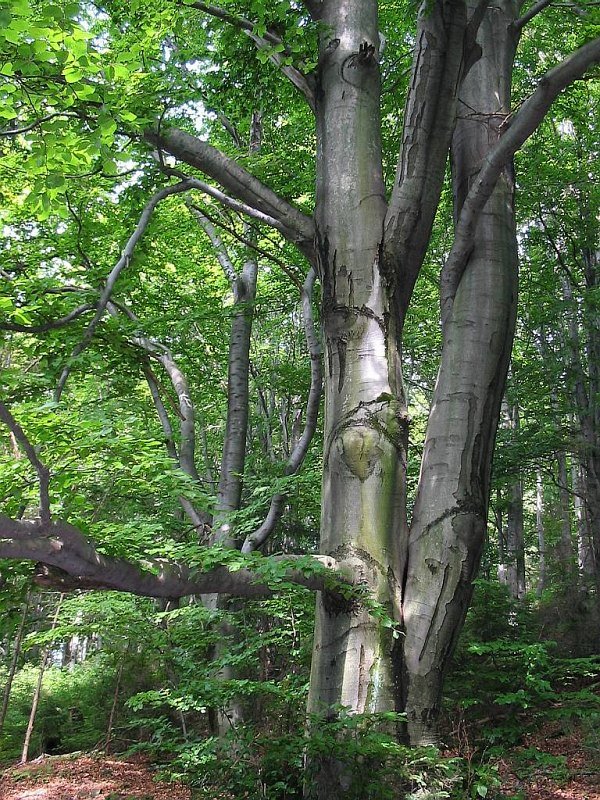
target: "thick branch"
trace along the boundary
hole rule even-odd
[[[538,0],[529,10],[514,22],[513,27],[514,31],[521,31],[523,27],[554,1],[552,0]]]
[[[452,310],[454,298],[472,248],[478,217],[490,196],[503,169],[517,151],[539,126],[556,97],[574,81],[581,78],[590,67],[600,61],[600,36],[580,48],[541,78],[535,91],[522,105],[497,145],[488,153],[476,178],[473,182],[461,210],[456,226],[454,242],[442,274],[442,325],[447,320]]]
[[[274,192],[230,157],[198,138],[178,129],[172,129],[165,132],[147,132],[145,137],[148,142],[187,164],[200,170],[218,182],[228,192],[246,207],[235,209],[260,219],[258,211],[267,216],[261,220],[280,230],[287,239],[296,244],[313,264],[315,259],[314,246],[314,224],[312,219],[304,214]],[[217,196],[217,190],[199,181],[195,187],[214,197],[224,204],[233,207],[226,195]]]
[[[45,524],[49,522],[50,518],[49,481],[50,474],[48,469],[40,460],[33,446],[22,428],[17,422],[8,408],[1,400],[0,402],[0,420],[4,422],[23,449],[28,459],[38,474],[39,485],[40,505],[39,512],[40,520]]]
[[[428,245],[445,173],[445,167],[456,115],[457,95],[461,74],[467,22],[465,3],[461,0],[439,0],[432,9],[430,2],[424,2],[420,10],[410,85],[405,109],[402,145],[385,225],[385,250],[389,277],[394,283],[397,314],[403,319]]]
[[[285,470],[285,475],[289,476],[298,472],[304,460],[316,429],[323,382],[322,357],[319,338],[315,328],[312,310],[312,295],[316,274],[312,268],[308,274],[302,291],[302,305],[305,334],[311,360],[311,382],[307,404],[305,425],[301,436],[289,457]],[[242,547],[242,553],[248,553],[262,546],[274,530],[283,512],[287,493],[279,493],[273,496],[267,516],[261,526],[247,537]]]
[[[184,565],[159,559],[145,562],[145,568],[122,559],[103,555],[95,547],[78,529],[61,520],[46,524],[28,521],[17,521],[0,514],[0,558],[31,560],[62,571],[58,575],[54,573],[53,585],[59,584],[63,588],[98,588],[122,591],[148,597],[177,598],[193,594],[220,593],[250,597],[270,596],[273,592],[267,585],[256,582],[256,573],[248,569],[231,571],[225,566],[219,566],[203,572],[191,569]],[[327,589],[330,580],[324,573],[309,575],[291,567],[285,574],[286,581],[317,591]],[[314,556],[315,561],[332,571],[337,570],[337,562],[329,557]]]
[[[129,265],[136,246],[146,229],[156,207],[162,200],[171,195],[187,191],[191,188],[188,182],[183,181],[175,185],[165,187],[155,193],[145,207],[134,231],[122,252],[121,257],[108,276],[100,298],[96,307],[96,313],[86,329],[80,342],[74,349],[69,360],[71,362],[87,348],[104,313],[115,285],[122,270]],[[59,400],[71,370],[71,363],[68,363],[63,370],[59,380],[55,394],[56,400]]]

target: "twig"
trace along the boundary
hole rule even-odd
[[[145,207],[134,231],[124,248],[119,260],[108,276],[106,283],[96,307],[96,313],[86,329],[80,342],[73,350],[69,361],[62,371],[55,393],[55,400],[59,401],[72,367],[72,361],[87,348],[103,315],[117,280],[123,269],[129,265],[137,243],[147,228],[153,212],[159,202],[171,195],[187,191],[191,188],[189,181],[183,181],[175,185],[165,187],[155,193]]]

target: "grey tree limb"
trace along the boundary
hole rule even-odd
[[[6,425],[22,448],[31,464],[37,472],[39,485],[39,514],[40,520],[44,523],[48,523],[50,518],[49,480],[50,476],[49,470],[40,460],[35,449],[28,438],[23,429],[15,419],[8,407],[0,400],[0,420]]]
[[[94,307],[87,304],[82,304],[61,318],[36,325],[28,325],[5,322],[0,322],[0,330],[3,330],[35,334],[42,333],[62,327],[68,324],[80,316],[87,311],[91,310]]]
[[[553,0],[538,0],[530,9],[515,21],[512,28],[516,31],[521,31],[525,25],[529,23],[530,21],[547,7],[552,4]]]
[[[117,281],[123,269],[127,267],[131,261],[136,245],[144,233],[149,223],[154,210],[161,201],[171,195],[187,191],[191,188],[185,180],[175,185],[164,187],[155,193],[146,205],[135,229],[125,246],[118,261],[109,274],[96,308],[96,313],[84,332],[81,340],[73,350],[69,359],[60,376],[55,393],[55,400],[59,401],[63,390],[72,368],[72,361],[87,348],[103,316]]]
[[[231,571],[225,566],[218,566],[205,571],[191,569],[185,565],[161,559],[149,560],[140,565],[100,553],[77,528],[64,521],[56,521],[44,524],[39,521],[18,521],[0,514],[0,558],[27,560],[41,563],[36,580],[38,584],[66,590],[101,588],[119,590],[146,597],[175,598],[193,594],[218,593],[249,597],[263,597],[273,595],[273,590],[263,583],[257,582],[255,572],[249,569]],[[285,572],[285,580],[315,591],[331,590],[331,577],[322,571],[310,575],[293,566]],[[339,564],[329,556],[314,556],[315,564],[320,564],[335,574]],[[342,583],[352,585],[340,575],[335,576]],[[295,557],[285,557],[286,563]]]
[[[316,277],[315,269],[311,269],[305,281],[302,294],[302,306],[304,330],[311,361],[311,382],[307,404],[305,425],[300,438],[293,449],[286,465],[284,475],[289,476],[297,473],[303,463],[316,429],[323,383],[322,355],[320,341],[315,327],[312,309],[312,294]],[[282,491],[273,496],[267,516],[259,528],[247,536],[242,547],[242,553],[249,553],[262,546],[274,530],[283,512],[287,495]]]
[[[473,182],[461,209],[455,229],[455,238],[442,273],[441,300],[442,326],[446,322],[452,310],[454,298],[472,248],[478,217],[491,195],[503,169],[516,152],[535,131],[542,121],[556,98],[566,87],[583,76],[591,66],[600,62],[600,36],[575,51],[541,78],[536,89],[521,106],[509,123],[506,132],[486,157],[477,176]]]
[[[425,255],[441,193],[450,143],[456,117],[457,95],[463,68],[463,54],[468,24],[465,3],[461,0],[440,0],[432,6],[427,0],[420,8],[411,76],[405,110],[402,142],[393,189],[385,221],[385,249],[389,265],[389,279],[394,285],[394,293],[399,319],[403,319]],[[396,265],[400,265],[401,274],[396,274]],[[472,27],[468,34],[474,38]]]
[[[315,261],[314,241],[315,229],[313,220],[273,191],[231,158],[201,139],[178,129],[172,129],[165,131],[147,131],[144,138],[155,147],[200,170],[216,181],[231,195],[241,203],[236,210],[258,219],[277,229],[306,255],[311,263]],[[225,205],[233,208],[231,199],[218,190],[198,180],[194,187],[214,197]],[[263,218],[256,212],[262,212]]]

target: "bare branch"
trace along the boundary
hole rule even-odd
[[[304,329],[311,360],[311,382],[306,410],[306,419],[304,429],[300,438],[289,457],[284,474],[290,476],[298,472],[304,460],[316,429],[323,382],[322,353],[319,338],[315,328],[312,310],[312,296],[316,275],[315,270],[311,268],[304,284],[302,295],[302,302]],[[268,514],[260,527],[246,538],[242,547],[242,553],[249,553],[263,545],[273,531],[283,512],[286,497],[286,493],[277,493],[272,499]]]
[[[42,524],[30,521],[17,521],[0,514],[0,558],[27,560],[41,563],[53,569],[44,571],[46,583],[66,589],[99,588],[118,590],[148,597],[176,598],[196,594],[221,593],[250,597],[265,597],[273,594],[273,589],[257,581],[256,573],[248,569],[231,571],[225,566],[218,566],[203,572],[175,562],[159,559],[145,561],[142,566],[114,557],[104,555],[75,527],[63,521]],[[324,590],[331,591],[332,578],[340,584],[352,585],[337,573],[338,563],[329,556],[313,556],[315,563],[327,568],[315,574],[307,574],[291,566],[285,573],[286,581],[317,591]],[[289,556],[281,559],[286,563],[295,559]]]
[[[313,220],[278,195],[241,166],[235,160],[198,138],[178,129],[173,129],[160,133],[154,131],[145,133],[146,140],[153,145],[169,153],[178,159],[200,170],[215,180],[240,202],[236,210],[258,219],[279,230],[290,241],[297,245],[313,265],[315,258],[315,249],[314,245],[315,229]],[[232,199],[218,190],[198,180],[195,187],[219,200],[223,204],[233,208]],[[261,219],[259,211],[264,215]]]
[[[14,323],[0,322],[0,330],[4,330],[28,333],[41,333],[56,329],[64,326],[76,319],[84,313],[94,308],[87,303],[78,307],[63,317],[59,319],[36,325],[25,325]]]
[[[189,207],[192,209],[196,209],[206,217],[212,224],[221,228],[238,241],[253,250],[264,258],[279,266],[282,270],[290,279],[298,289],[302,293],[302,284],[298,277],[286,262],[277,257],[272,253],[256,244],[254,235],[251,239],[237,232],[234,228],[229,226],[217,219],[210,216],[206,209],[200,209],[194,204],[190,202]]]
[[[536,89],[521,106],[504,134],[487,155],[477,176],[473,182],[463,205],[456,225],[454,242],[442,273],[442,326],[446,322],[452,310],[455,295],[472,249],[478,217],[490,196],[503,169],[515,153],[539,126],[557,96],[569,85],[583,76],[590,67],[600,61],[600,36],[577,50],[541,78]]]
[[[50,474],[48,468],[42,463],[37,454],[35,449],[29,440],[22,428],[17,422],[8,408],[1,400],[0,403],[0,418],[5,424],[23,449],[28,459],[38,474],[40,502],[39,513],[40,520],[44,524],[48,524],[50,520],[49,482]]]
[[[96,307],[96,313],[86,329],[80,342],[73,350],[69,360],[71,362],[87,348],[104,313],[115,285],[122,270],[129,265],[136,246],[146,229],[155,208],[162,200],[171,195],[187,191],[191,188],[185,180],[175,185],[165,187],[155,193],[145,207],[134,231],[124,248],[119,260],[108,276],[100,298]],[[55,398],[59,401],[63,390],[71,370],[71,363],[68,363],[63,370],[56,389]]]

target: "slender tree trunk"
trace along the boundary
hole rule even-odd
[[[508,520],[507,531],[507,583],[511,596],[515,599],[519,600],[523,599],[526,590],[525,573],[524,528],[523,499],[523,484],[519,478],[511,484],[509,491]]]
[[[114,722],[116,714],[121,683],[126,654],[124,654],[121,660],[118,668],[113,696],[113,700],[109,717],[104,747],[105,752],[108,753],[111,741]]]
[[[32,705],[25,735],[21,758],[21,763],[26,763],[28,759],[30,743],[37,712],[42,687],[43,677],[49,661],[51,653],[51,645],[44,650],[41,660],[40,667],[32,701]],[[64,595],[65,594],[61,594],[54,615],[51,630],[55,629]]]
[[[557,552],[561,572],[561,576],[569,588],[574,588],[574,569],[575,565],[571,526],[571,505],[568,478],[567,461],[565,452],[561,450],[556,453],[558,472],[559,501],[560,535]]]
[[[539,566],[537,592],[539,598],[547,587],[547,559],[545,533],[543,514],[544,508],[544,503],[543,484],[541,471],[537,469],[536,476],[536,528],[538,544]]]
[[[452,310],[444,326],[442,358],[428,424],[420,478],[410,532],[404,612],[406,630],[402,684],[411,743],[425,744],[437,741],[436,724],[439,711],[443,677],[466,615],[485,537],[493,446],[513,339],[517,291],[517,251],[513,204],[513,175],[510,166],[504,170],[476,225],[475,243],[453,301]],[[510,81],[516,44],[511,27],[516,8],[506,0],[502,0],[486,13],[477,37],[483,55],[465,76],[459,96],[459,114],[452,147],[452,158],[455,205],[457,213],[488,152],[500,136],[501,127],[510,112]],[[477,3],[469,2],[472,13]]]
[[[591,535],[590,534],[583,495],[585,489],[581,473],[581,468],[578,462],[574,459],[572,465],[572,484],[574,495],[574,506],[575,520],[577,532],[577,542],[578,564],[580,575],[585,583],[585,579],[593,575],[593,552]]]
[[[2,732],[7,713],[11,690],[21,650],[21,646],[23,634],[29,608],[30,593],[28,590],[24,603],[20,621],[13,647],[13,653],[11,659],[5,687],[3,692],[2,705],[0,711],[0,733]]]

